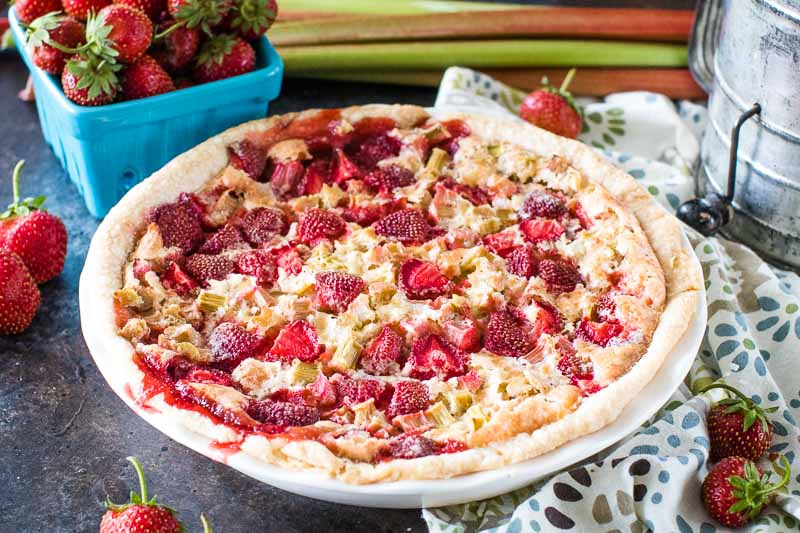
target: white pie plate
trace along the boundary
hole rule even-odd
[[[106,352],[103,341],[88,324],[85,302],[92,287],[82,282],[80,289],[83,331],[89,349],[102,374],[117,395],[138,415],[170,438],[214,460],[223,462],[255,479],[284,490],[305,496],[338,503],[381,508],[413,508],[442,506],[488,498],[520,488],[550,474],[590,457],[617,442],[634,431],[660,408],[680,385],[691,366],[703,338],[707,319],[705,291],[701,292],[693,318],[683,337],[675,346],[653,379],[625,409],[616,421],[600,430],[572,441],[551,452],[530,460],[498,469],[439,480],[402,481],[367,485],[352,485],[314,473],[288,470],[261,462],[244,453],[219,449],[209,438],[188,429],[166,415],[151,409],[145,410],[133,400],[126,381],[115,375],[114,358],[101,356]],[[684,242],[698,270],[700,266],[684,236]]]

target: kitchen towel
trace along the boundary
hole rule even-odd
[[[796,274],[768,265],[748,248],[720,237],[706,238],[687,227],[685,231],[702,265],[708,301],[708,324],[701,348],[686,379],[668,402],[636,432],[610,448],[566,470],[506,495],[468,504],[423,510],[423,517],[431,531],[466,532],[487,530],[508,533],[565,531],[588,532],[650,531],[679,533],[727,531],[712,520],[701,503],[701,483],[707,472],[709,439],[704,419],[712,399],[723,398],[721,391],[696,396],[697,390],[719,379],[739,388],[761,405],[779,407],[770,417],[775,428],[771,452],[784,454],[794,468],[787,492],[779,496],[746,531],[761,532],[800,530],[800,466],[794,466],[800,447],[797,419],[800,414],[800,279]],[[707,119],[705,107],[691,102],[674,103],[663,95],[643,92],[613,94],[602,100],[581,100],[586,124],[579,138],[637,179],[659,202],[672,211],[694,195],[693,167],[697,164],[699,141]],[[515,117],[525,94],[480,73],[456,66],[445,71],[435,106]],[[767,460],[761,466],[771,468]]]

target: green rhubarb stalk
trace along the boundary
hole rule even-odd
[[[277,46],[434,39],[508,38],[512,37],[525,38],[557,37],[562,38],[621,39],[627,40],[687,43],[693,12],[686,10],[653,10],[622,8],[590,8],[536,7],[517,10],[512,17],[506,11],[466,12],[443,15],[438,13],[409,15],[356,15],[345,18],[336,17],[323,19],[280,22],[271,29],[269,36],[272,43]]]
[[[301,11],[351,13],[357,14],[388,15],[415,14],[423,13],[498,10],[518,9],[524,6],[510,4],[482,2],[471,2],[439,0],[291,0],[280,0],[280,13]]]
[[[604,41],[565,40],[493,40],[489,41],[450,41],[385,43],[348,45],[281,47],[279,51],[283,59],[287,74],[310,70],[329,70],[434,69],[457,65],[476,67],[528,67],[543,66],[584,67],[607,66],[666,67],[684,67],[687,63],[687,50],[685,45]]]

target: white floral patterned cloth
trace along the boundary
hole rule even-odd
[[[748,394],[760,405],[779,407],[771,417],[775,429],[771,452],[783,454],[793,464],[800,448],[797,418],[800,413],[800,279],[796,274],[773,268],[747,248],[723,238],[704,238],[687,227],[687,234],[702,265],[708,297],[708,326],[701,348],[684,383],[668,402],[634,434],[601,453],[569,469],[517,491],[479,502],[422,511],[431,531],[463,532],[487,530],[510,533],[549,531],[610,532],[628,531],[691,532],[709,533],[726,530],[707,516],[700,499],[701,483],[706,474],[709,442],[704,421],[711,395],[695,396],[695,391],[720,378]],[[699,153],[699,139],[706,120],[705,107],[684,101],[677,106],[663,95],[635,92],[611,95],[603,101],[581,100],[587,122],[580,139],[602,151],[605,156],[641,182],[659,202],[673,210],[683,201],[693,196],[692,168]],[[524,94],[477,72],[455,66],[445,73],[435,106],[507,115],[516,114]],[[792,478],[787,491],[746,530],[754,532],[800,530],[800,467],[793,466]],[[719,391],[713,391],[715,400],[723,396]]]

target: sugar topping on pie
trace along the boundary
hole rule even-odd
[[[589,180],[562,155],[541,155],[474,129],[463,120],[436,121],[421,110],[400,123],[392,118],[331,110],[245,134],[227,146],[228,165],[202,187],[153,208],[141,222],[114,298],[119,334],[131,342],[137,364],[176,406],[197,411],[244,434],[291,442],[314,441],[342,460],[370,464],[455,453],[503,442],[560,420],[626,373],[646,352],[666,301],[665,275],[635,217],[602,186]]]

